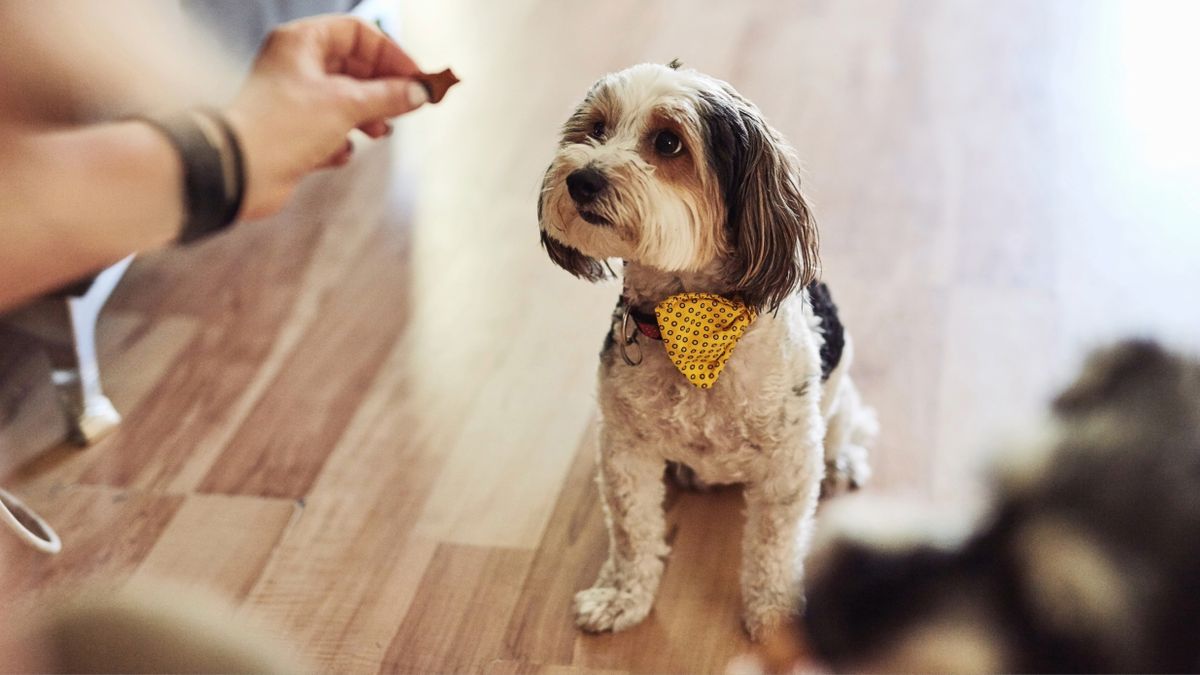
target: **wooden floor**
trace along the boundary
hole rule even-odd
[[[825,271],[857,342],[856,378],[882,420],[875,489],[949,502],[978,496],[973,468],[1015,422],[1030,419],[1091,344],[1133,331],[1200,346],[1200,144],[1191,22],[1153,3],[1047,2],[643,2],[406,0],[407,47],[428,67],[452,65],[465,82],[441,104],[402,120],[395,143],[364,151],[349,169],[312,180],[285,214],[193,248],[137,260],[104,315],[100,333],[106,382],[125,420],[118,433],[83,451],[63,446],[44,359],[11,332],[0,337],[0,458],[8,468],[4,483],[52,521],[66,540],[61,556],[42,557],[0,532],[0,595],[9,609],[81,583],[111,588],[154,577],[210,588],[293,644],[323,670],[342,672],[718,672],[747,645],[738,624],[737,546],[741,517],[737,491],[671,497],[673,553],[656,608],[644,624],[619,635],[583,636],[570,623],[570,595],[591,583],[607,544],[592,475],[595,359],[618,287],[585,285],[550,265],[537,245],[534,199],[560,123],[596,75],[637,62],[681,60],[736,84],[798,148],[822,231]]]

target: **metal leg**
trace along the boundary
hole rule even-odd
[[[121,420],[120,415],[102,390],[95,339],[96,326],[100,311],[132,261],[131,256],[102,272],[83,296],[66,298],[74,351],[74,363],[52,362],[54,369],[52,377],[71,427],[70,434],[73,441],[86,445],[93,443],[114,430]]]

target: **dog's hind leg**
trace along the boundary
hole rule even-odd
[[[862,403],[858,391],[848,376],[841,384],[837,402],[827,422],[825,441],[825,475],[821,491],[823,497],[847,490],[857,489],[867,484],[872,474],[868,448],[873,442],[878,433],[878,425],[874,410]]]
[[[576,594],[574,605],[576,622],[583,629],[594,632],[622,630],[639,622],[650,612],[664,567],[663,559],[669,551],[665,538],[663,459],[634,451],[631,439],[617,438],[605,428],[602,432],[598,481],[610,536],[609,555],[594,586]]]
[[[821,488],[822,497],[861,487],[867,484],[871,476],[868,448],[878,434],[878,424],[874,410],[864,404],[848,371],[853,360],[853,343],[847,335],[842,360],[823,386],[821,408],[826,424],[826,433],[824,441],[825,473]]]

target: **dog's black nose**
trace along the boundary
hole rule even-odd
[[[595,200],[607,187],[608,181],[602,172],[592,167],[587,167],[574,171],[568,175],[566,181],[569,194],[577,204],[587,204]]]

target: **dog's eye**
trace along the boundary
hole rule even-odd
[[[604,121],[596,121],[592,126],[589,135],[593,138],[600,140],[603,139],[606,131],[606,127]]]
[[[679,155],[683,148],[682,140],[674,133],[666,130],[662,130],[655,135],[654,143],[655,151],[660,155],[666,157],[671,157]]]

